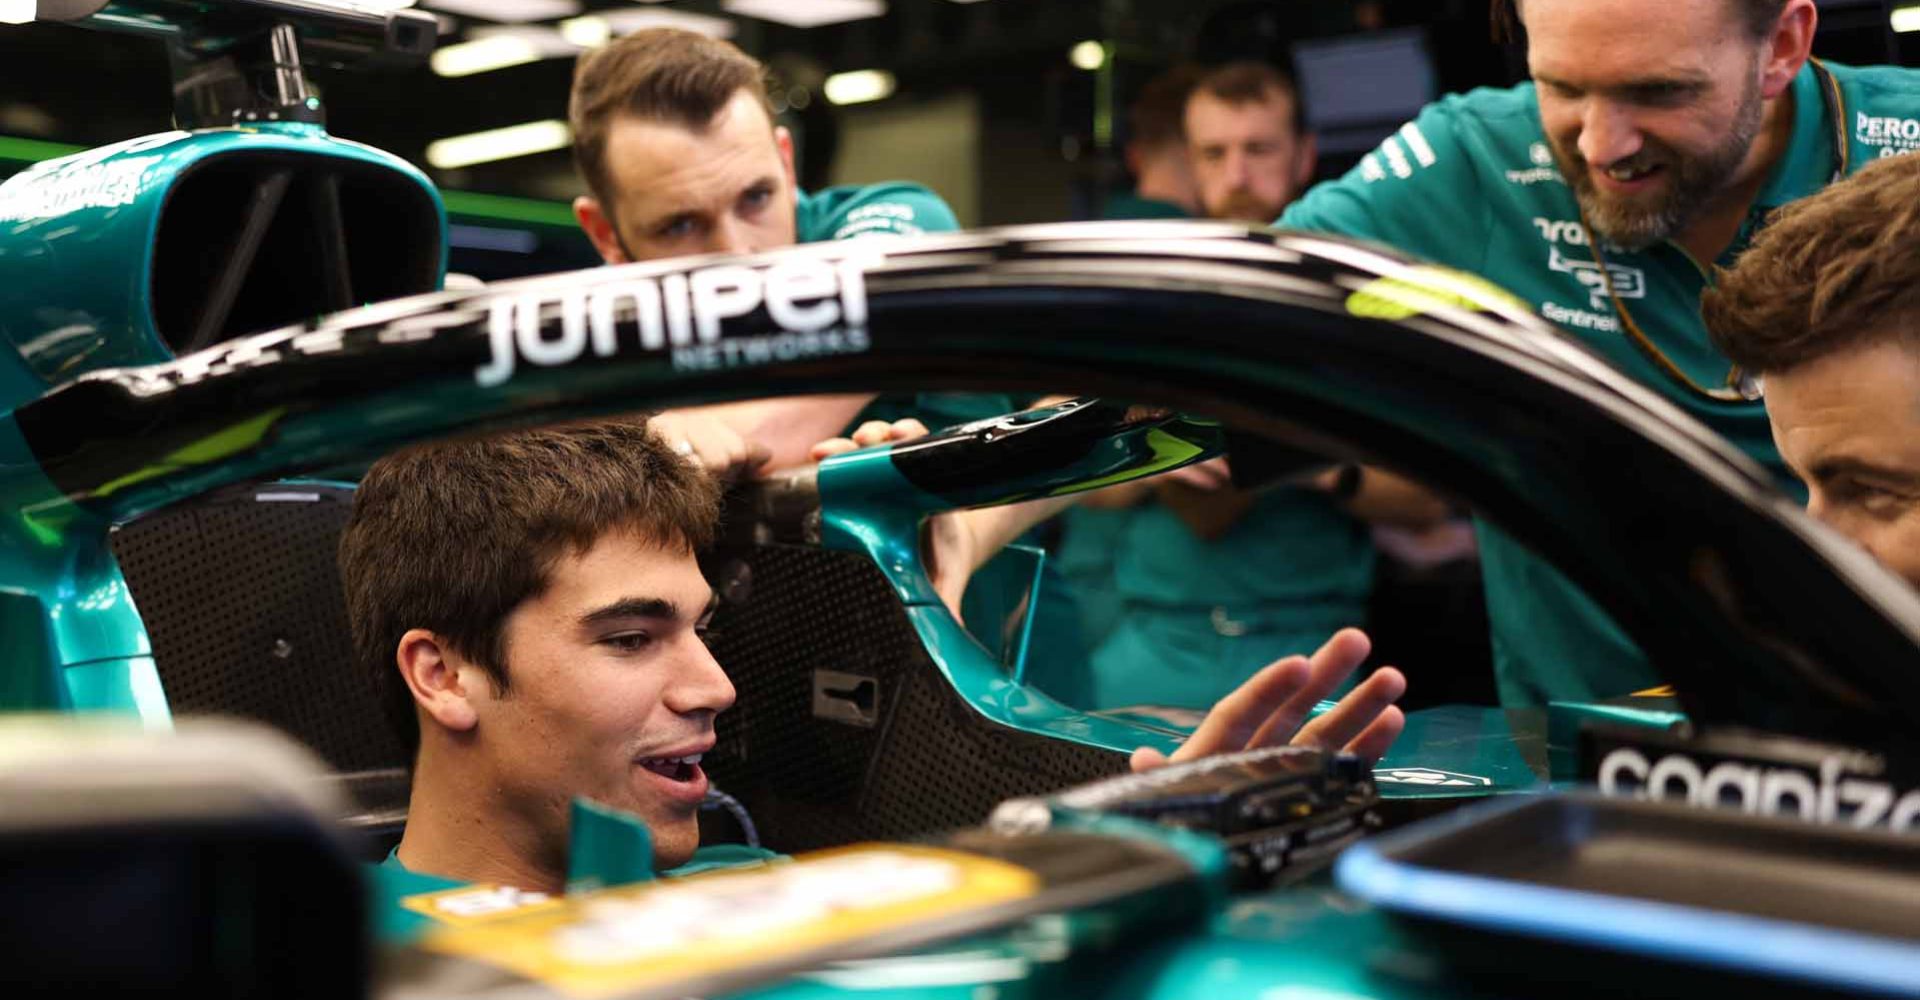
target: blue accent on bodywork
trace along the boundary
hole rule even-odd
[[[1365,841],[1345,850],[1334,872],[1341,888],[1384,909],[1495,933],[1543,939],[1641,955],[1678,962],[1789,977],[1808,982],[1904,995],[1920,995],[1920,948],[1913,943],[1773,919],[1435,869],[1395,860],[1385,853],[1393,844],[1435,829],[1453,830],[1528,805],[1531,797],[1510,797],[1467,808],[1393,836],[1384,851],[1379,841]]]

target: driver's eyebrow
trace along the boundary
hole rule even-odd
[[[673,601],[657,597],[625,597],[583,613],[576,621],[583,627],[620,619],[633,618],[647,618],[672,621],[680,617],[679,609]]]

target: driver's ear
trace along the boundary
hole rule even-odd
[[[789,129],[785,126],[776,126],[774,132],[776,146],[779,151],[789,190],[798,192],[797,175],[795,170],[793,138]]]
[[[577,221],[605,262],[609,264],[623,264],[629,261],[611,219],[596,198],[588,195],[580,195],[574,201],[572,207]]]
[[[402,635],[396,651],[396,665],[417,706],[442,727],[457,732],[470,731],[477,723],[477,711],[472,699],[473,692],[462,676],[462,662],[444,639],[431,631],[415,628]]]

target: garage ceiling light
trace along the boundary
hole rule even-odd
[[[579,0],[424,0],[428,7],[476,19],[509,23],[521,23],[570,17],[580,13],[581,7]]]
[[[435,73],[444,77],[460,77],[538,61],[543,55],[531,40],[520,36],[500,35],[438,48],[430,56],[430,65]]]
[[[830,102],[837,105],[847,105],[882,100],[892,95],[895,89],[895,79],[892,73],[882,70],[861,70],[831,75],[826,79],[823,88],[825,95]]]
[[[1908,6],[1894,9],[1891,14],[1891,26],[1894,32],[1913,32],[1920,31],[1920,6]]]
[[[723,0],[722,6],[727,12],[804,28],[882,16],[887,10],[884,0]]]
[[[555,118],[437,140],[426,147],[426,158],[429,164],[440,169],[452,169],[565,148],[571,144],[571,133],[568,124]]]
[[[31,22],[35,19],[37,8],[37,0],[0,0],[0,23],[13,24],[22,24]]]

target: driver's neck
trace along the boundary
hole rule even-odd
[[[435,746],[430,738],[423,746],[415,770],[406,826],[396,853],[407,870],[473,883],[484,883],[557,894],[565,890],[564,861],[542,861],[541,835],[500,797],[497,783],[453,780],[462,774],[447,758],[459,751]]]
[[[1741,166],[1730,181],[1673,240],[1685,250],[1703,267],[1711,267],[1735,240],[1763,186],[1791,144],[1796,108],[1793,88],[1789,88],[1778,97],[1765,101],[1761,129]]]

